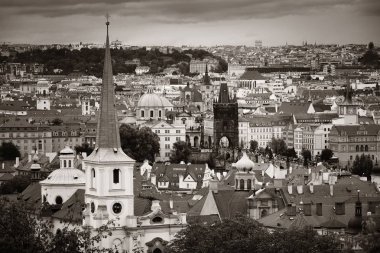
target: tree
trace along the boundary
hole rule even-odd
[[[308,166],[308,162],[311,161],[311,156],[312,158],[310,150],[304,149],[302,151],[302,154],[304,161],[303,165],[306,166]]]
[[[53,124],[51,125],[58,126],[62,125],[63,121],[62,119],[58,118],[54,118],[51,123]]]
[[[20,157],[21,155],[19,150],[17,146],[16,146],[11,142],[3,142],[1,146],[0,147],[0,158],[4,160],[15,160],[16,157]]]
[[[146,158],[147,159],[153,162],[155,159],[155,155],[160,151],[160,147],[159,138],[149,127],[143,127],[139,129],[123,124],[120,128],[120,134],[121,146],[124,152],[129,156],[139,162],[143,162]]]
[[[92,152],[95,149],[91,147],[90,147],[88,143],[82,143],[82,145],[80,146],[78,145],[74,147],[74,148],[76,152],[77,153],[81,153],[85,152],[88,157]]]
[[[333,156],[333,151],[330,149],[326,149],[328,148],[324,149],[323,149],[321,153],[321,160],[326,162],[332,158]]]
[[[37,210],[31,210],[29,206],[23,202],[19,201],[10,201],[5,198],[1,198],[0,201],[0,252],[19,253],[32,253],[36,252],[41,253],[75,253],[88,252],[92,253],[109,252],[114,252],[112,249],[106,248],[99,249],[96,245],[101,239],[109,236],[114,226],[114,222],[110,221],[106,224],[100,227],[94,231],[87,227],[82,227],[62,224],[62,228],[57,230],[56,233],[52,232],[54,227],[51,221],[45,219],[41,219],[37,214]]]
[[[289,158],[297,158],[297,154],[294,148],[294,147],[292,148],[287,148],[286,153],[285,151],[285,156]]]
[[[370,42],[368,46],[368,50],[365,53],[360,59],[360,61],[363,65],[376,67],[377,66],[379,65],[379,60],[380,58],[374,47],[374,46],[373,42]]]
[[[255,152],[257,150],[258,146],[258,142],[255,140],[251,140],[250,143],[250,150],[251,152]]]
[[[269,159],[270,160],[274,159],[273,158],[273,153],[271,149],[267,146],[265,149],[265,154]]]
[[[29,184],[30,186],[31,181],[30,177],[23,175],[16,175],[16,176],[11,179],[12,180],[7,181],[0,185],[0,194],[7,194],[20,193],[28,187]]]
[[[311,228],[289,230],[281,229],[270,233],[255,221],[249,218],[241,216],[238,216],[231,219],[226,219],[221,222],[216,222],[212,224],[196,223],[188,226],[175,235],[175,238],[171,241],[167,247],[168,252],[175,253],[186,253],[217,252],[262,253],[266,252],[273,253],[279,252],[284,253],[318,252],[329,253],[341,252],[339,248],[339,244],[335,237],[329,235],[321,236]]]
[[[359,157],[360,156],[356,156],[352,169],[352,173],[361,176],[370,177],[373,167],[373,163],[370,157],[363,154]]]
[[[280,139],[272,138],[270,145],[273,152],[274,153],[278,155],[284,155],[287,149],[285,141],[282,139]]]
[[[186,164],[189,160],[189,158],[191,153],[191,149],[186,142],[182,141],[178,141],[173,144],[173,148],[171,152],[170,158],[170,162],[175,163],[179,163],[183,160]]]

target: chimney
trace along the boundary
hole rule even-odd
[[[31,162],[32,160],[32,155],[30,154],[28,154],[28,162]]]
[[[170,199],[169,202],[170,209],[173,209],[173,199]]]
[[[19,167],[20,164],[19,161],[20,158],[18,157],[16,157],[15,166],[16,168]]]
[[[215,193],[218,193],[218,181],[214,179],[211,179],[209,182],[209,191],[211,191]]]
[[[308,171],[308,175],[312,174],[311,173],[311,168],[309,166]]]
[[[293,194],[293,186],[294,185],[290,184],[288,186],[288,192],[290,195]]]
[[[328,185],[330,186],[330,195],[333,196],[334,186],[333,184]]]
[[[179,174],[178,176],[179,180],[179,187],[181,187],[182,182],[183,184],[184,177],[183,179],[183,174]]]
[[[290,166],[289,169],[289,174],[293,173],[292,172],[292,166]]]
[[[151,183],[156,186],[156,175],[152,173],[151,176]]]
[[[87,153],[85,152],[83,152],[81,153],[83,158],[86,158],[87,157]]]
[[[303,194],[303,185],[301,184],[299,185],[297,185],[297,190],[298,194]]]
[[[2,168],[4,171],[5,166],[4,162],[3,164],[2,162]]]
[[[312,182],[309,186],[310,192],[310,193],[314,193],[314,186]]]

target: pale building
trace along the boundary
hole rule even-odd
[[[65,202],[79,189],[85,189],[85,173],[82,171],[74,167],[75,153],[70,147],[66,147],[59,152],[60,168],[55,170],[44,180],[40,182],[41,188],[41,198],[43,203],[46,202],[51,205],[61,205]]]

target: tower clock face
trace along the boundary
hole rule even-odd
[[[113,203],[112,209],[115,214],[119,214],[120,213],[122,209],[122,205],[119,203],[115,203],[114,205]]]

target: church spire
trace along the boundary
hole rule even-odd
[[[110,148],[117,149],[121,147],[120,142],[119,130],[118,125],[116,112],[115,105],[115,97],[113,79],[112,64],[109,41],[109,16],[107,13],[106,19],[107,17],[106,26],[107,28],[105,54],[103,72],[102,87],[101,100],[100,111],[98,120],[97,131],[96,146],[99,148]]]
[[[208,65],[206,62],[206,66],[204,78],[204,85],[210,85],[211,83],[210,84],[210,79],[208,73]]]

